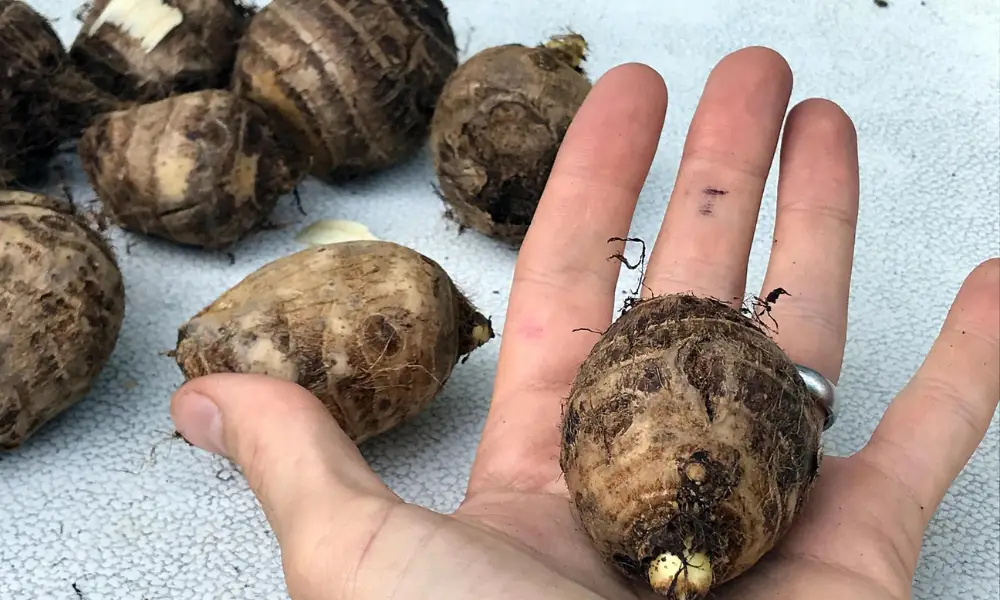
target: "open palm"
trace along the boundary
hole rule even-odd
[[[663,80],[646,66],[629,64],[608,72],[596,85],[568,133],[517,264],[492,404],[464,501],[455,514],[443,515],[403,502],[384,485],[317,400],[294,384],[252,375],[215,375],[189,382],[176,394],[171,408],[178,429],[191,443],[229,457],[242,468],[280,542],[289,594],[297,600],[456,599],[615,599],[656,597],[601,562],[575,520],[558,464],[561,408],[577,368],[597,338],[573,330],[604,330],[613,318],[615,288],[621,264],[606,259],[623,247],[607,240],[625,236],[661,132],[667,101]],[[740,302],[745,289],[747,262],[766,178],[784,125],[775,237],[763,290],[781,287],[795,292],[774,305],[772,314],[781,327],[773,336],[791,358],[837,381],[843,354],[859,192],[856,141],[852,121],[835,105],[822,99],[803,102],[787,114],[792,78],[786,62],[771,50],[750,47],[726,57],[711,74],[691,128],[665,220],[646,268],[645,293],[691,292]],[[936,506],[985,433],[1000,394],[1000,260],[980,265],[966,280],[926,361],[891,406],[867,447],[848,458],[826,458],[814,493],[792,532],[753,569],[712,593],[717,599],[908,599],[923,532]]]

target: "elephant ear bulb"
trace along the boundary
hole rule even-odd
[[[389,431],[421,412],[441,392],[458,363],[494,337],[491,321],[475,308],[440,265],[414,250],[388,241],[358,239],[315,245],[268,263],[241,281],[180,326],[174,358],[187,379],[220,372],[257,373],[292,381],[310,391],[323,403],[347,435],[357,443]]]
[[[0,191],[0,292],[0,450],[19,447],[46,424],[85,397],[116,347],[124,316],[125,292],[121,273],[109,243],[65,202],[50,197],[24,192]]]
[[[468,59],[452,74],[439,97],[431,127],[430,145],[441,195],[451,216],[460,224],[515,247],[521,243],[531,222],[566,131],[591,88],[591,83],[582,68],[587,46],[582,35],[570,34],[556,36],[537,46],[510,44],[487,48]]]
[[[764,330],[761,322],[717,300],[677,293],[634,302],[601,337],[578,369],[563,416],[560,462],[578,519],[599,554],[626,576],[671,600],[705,599],[714,588],[741,575],[775,546],[797,519],[817,478],[826,414],[791,361]]]

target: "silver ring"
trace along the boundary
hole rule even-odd
[[[796,364],[797,371],[804,382],[809,392],[824,411],[826,415],[824,426],[824,431],[830,428],[836,420],[836,386],[822,375],[818,372],[805,366]]]

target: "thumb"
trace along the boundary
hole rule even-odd
[[[297,548],[315,548],[318,538],[334,532],[336,541],[345,549],[363,546],[371,534],[368,524],[392,505],[401,501],[370,468],[356,446],[317,398],[294,383],[261,375],[241,374],[214,374],[189,381],[177,391],[171,402],[171,414],[178,432],[193,445],[224,456],[238,465],[259,501],[286,557]]]

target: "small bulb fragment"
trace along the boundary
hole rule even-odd
[[[361,240],[378,240],[367,227],[363,224],[347,220],[323,219],[310,224],[296,235],[296,241],[309,245],[316,246],[342,242]]]
[[[648,571],[649,582],[654,591],[661,596],[669,596],[677,600],[694,600],[705,597],[710,589],[713,578],[710,559],[703,553],[692,553],[685,551],[682,558],[670,553],[660,554],[650,565]]]

